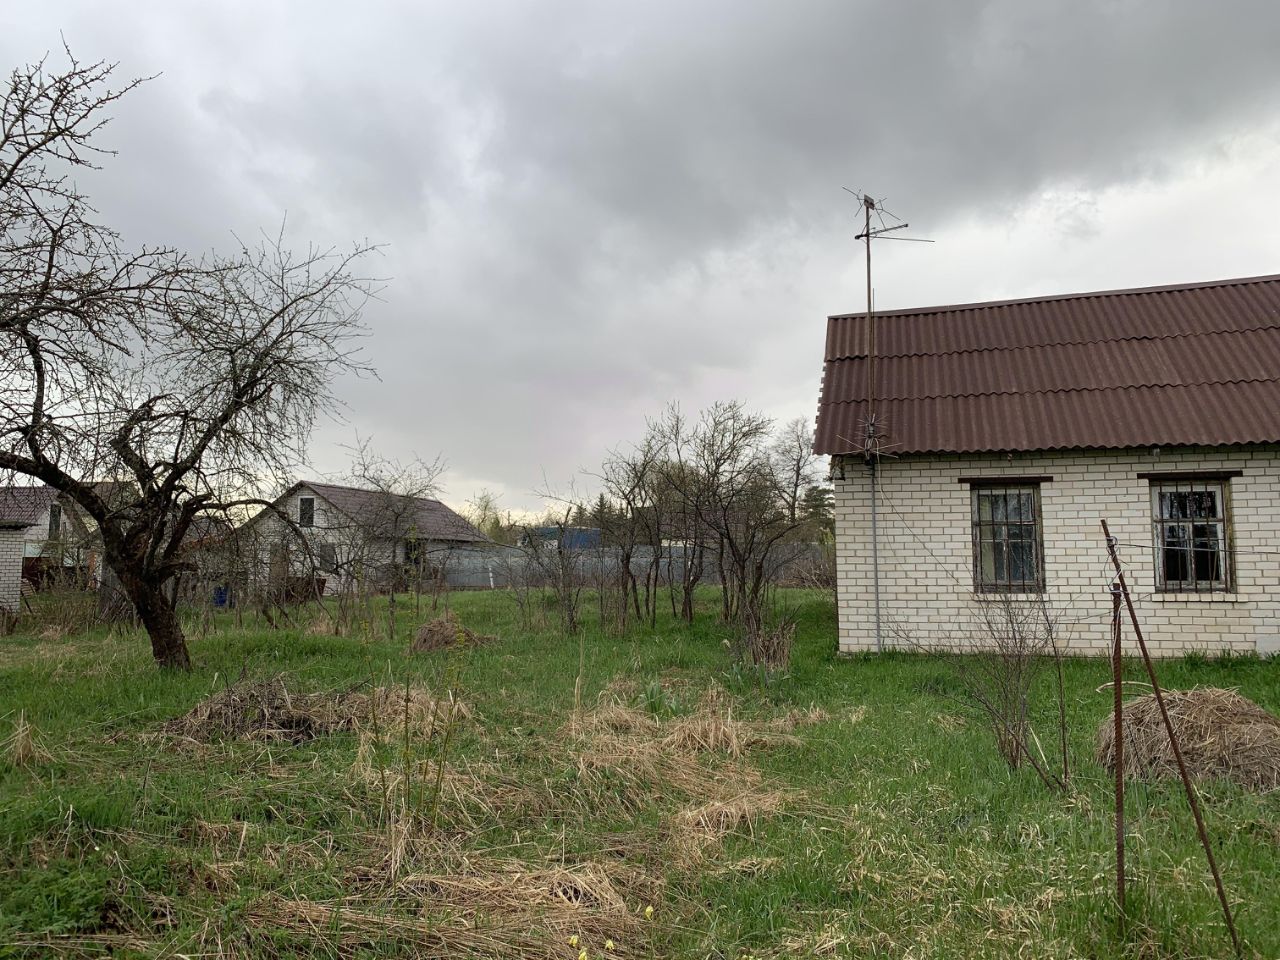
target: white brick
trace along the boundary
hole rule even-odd
[[[1260,446],[1245,453],[1207,448],[1161,451],[1113,451],[976,456],[886,458],[881,464],[878,513],[882,634],[886,646],[900,645],[899,636],[925,646],[949,646],[970,641],[980,630],[976,621],[980,603],[973,594],[969,494],[961,476],[1053,476],[1041,488],[1048,603],[1060,622],[1060,635],[1072,652],[1100,653],[1110,645],[1111,572],[1099,520],[1106,518],[1117,541],[1149,648],[1156,654],[1175,655],[1189,649],[1252,650],[1275,643],[1280,608],[1280,449]],[[1173,597],[1156,594],[1149,485],[1136,474],[1184,470],[1244,470],[1230,485],[1236,592],[1229,597]],[[875,648],[869,474],[859,463],[851,462],[835,485],[841,650],[850,651]],[[1136,651],[1131,629],[1125,624],[1126,647]]]
[[[0,528],[0,611],[17,613],[20,603],[21,573],[25,542],[25,533],[24,529]]]

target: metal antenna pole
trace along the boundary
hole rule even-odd
[[[864,446],[870,475],[871,493],[872,547],[875,631],[875,644],[877,653],[883,652],[883,645],[878,544],[878,504],[877,489],[879,480],[875,409],[876,393],[875,369],[876,357],[876,345],[871,264],[872,240],[870,217],[874,204],[873,198],[864,194],[862,198],[864,213],[864,231],[866,254],[867,325],[868,335],[868,397],[865,441]]]
[[[863,451],[871,482],[871,525],[875,626],[875,646],[877,653],[883,650],[882,616],[878,538],[878,489],[881,433],[876,410],[877,392],[877,378],[876,363],[877,348],[872,280],[872,239],[889,233],[908,228],[907,222],[885,227],[882,212],[887,213],[870,195],[843,187],[845,191],[858,198],[864,213],[864,230],[854,238],[866,241],[867,347],[867,399],[863,441]],[[871,224],[871,213],[877,211],[881,226],[873,231]],[[898,237],[885,237],[885,239],[917,239]]]

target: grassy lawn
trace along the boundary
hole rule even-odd
[[[1178,784],[1134,785],[1130,791],[1130,915],[1127,937],[1120,939],[1112,904],[1110,784],[1092,758],[1093,731],[1109,711],[1108,664],[1076,660],[1066,665],[1074,776],[1069,795],[1050,794],[1031,771],[1007,771],[946,660],[903,655],[846,659],[834,656],[835,615],[823,595],[789,592],[800,615],[792,672],[767,684],[734,666],[710,593],[695,628],[670,620],[616,638],[589,621],[581,640],[523,626],[504,593],[455,594],[449,601],[467,627],[498,637],[490,644],[406,655],[414,617],[404,615],[399,636],[334,637],[299,629],[237,628],[227,615],[191,642],[196,668],[189,676],[159,675],[141,635],[98,632],[59,638],[39,633],[0,639],[0,740],[12,739],[20,717],[33,728],[34,754],[18,766],[11,741],[0,759],[0,956],[454,957],[458,956],[607,957],[1226,957],[1231,951]],[[161,728],[233,680],[281,675],[294,694],[385,688],[384,708],[337,731],[309,738],[193,741]],[[1217,782],[1202,787],[1208,823],[1251,956],[1280,957],[1280,796],[1256,796]],[[1168,686],[1225,685],[1280,713],[1280,661],[1192,659],[1162,665]],[[1049,710],[1035,722],[1047,749],[1053,721]]]

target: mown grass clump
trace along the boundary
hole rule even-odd
[[[1030,771],[1009,772],[945,665],[913,655],[836,658],[833,611],[825,594],[794,592],[785,601],[798,615],[795,651],[786,676],[736,669],[710,594],[692,627],[668,618],[618,637],[589,621],[580,643],[546,627],[525,628],[513,599],[498,592],[451,596],[459,622],[500,642],[453,644],[407,656],[418,623],[389,639],[382,621],[351,637],[269,628],[220,613],[194,634],[192,674],[159,674],[140,635],[120,627],[47,638],[28,631],[0,643],[0,957],[458,957],[720,957],[1216,957],[1228,947],[1179,785],[1140,781],[1129,785],[1131,918],[1121,939],[1111,904],[1110,781],[1093,758],[1093,731],[1110,710],[1109,664],[1077,660],[1065,664],[1074,777],[1066,795],[1048,792]],[[1280,797],[1215,779],[1203,783],[1206,814],[1242,930],[1256,956],[1280,956]],[[1167,687],[1230,686],[1271,712],[1280,708],[1280,666],[1274,660],[1201,658],[1159,665]],[[1052,697],[1032,727],[1052,731]],[[312,609],[295,619],[308,625],[328,614]]]

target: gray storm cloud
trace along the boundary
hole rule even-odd
[[[50,5],[21,13],[0,38],[5,65],[31,60],[65,39],[80,57],[120,60],[122,73],[161,75],[122,103],[106,138],[120,152],[88,184],[104,216],[130,239],[202,249],[288,221],[290,238],[340,244],[366,238],[385,246],[369,271],[388,278],[381,300],[370,307],[367,352],[381,379],[340,384],[351,424],[325,428],[313,448],[319,467],[341,466],[334,444],[358,429],[393,455],[442,453],[451,463],[449,498],[459,502],[481,484],[505,490],[509,506],[531,505],[544,475],[560,483],[642,429],[643,419],[674,399],[689,407],[736,396],[785,418],[814,411],[825,313],[860,307],[861,289],[851,280],[853,205],[841,185],[872,191],[940,242],[935,250],[886,251],[886,258],[915,257],[880,296],[901,304],[937,294],[950,301],[1038,291],[991,272],[980,247],[955,241],[961,224],[996,229],[1049,189],[1085,194],[1065,207],[1052,256],[1076,256],[1091,243],[1092,194],[1156,185],[1190,167],[1213,165],[1242,137],[1280,129],[1280,8],[1272,3],[785,3],[736,1],[703,3],[359,4]],[[1133,254],[1132,282],[1203,279],[1159,274],[1164,248],[1180,238],[1159,235]],[[1280,246],[1273,234],[1256,245],[1276,259]],[[927,279],[947,267],[946,290]]]

